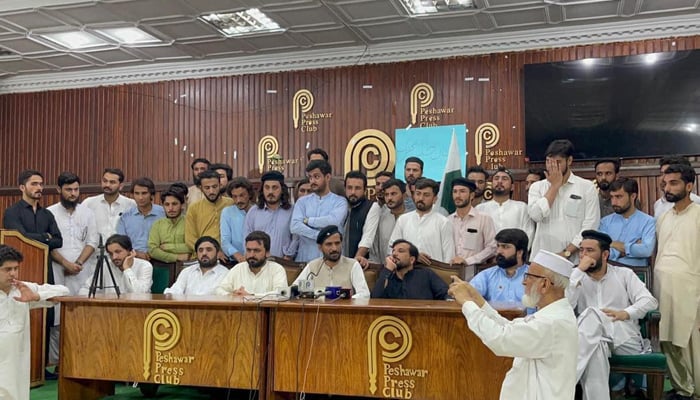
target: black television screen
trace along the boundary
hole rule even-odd
[[[524,80],[526,153],[531,161],[542,161],[548,144],[553,140],[563,138],[571,140],[576,148],[575,159],[626,158],[654,157],[672,154],[685,155],[700,155],[700,51],[680,51],[620,57],[579,60],[570,62],[524,65]]]

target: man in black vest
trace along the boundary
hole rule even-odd
[[[346,174],[345,181],[345,191],[349,206],[349,211],[345,227],[345,233],[343,243],[343,253],[348,257],[355,258],[363,268],[367,267],[369,263],[368,259],[369,251],[373,244],[377,229],[380,213],[380,208],[378,204],[367,199],[366,195],[367,181],[366,175],[359,171],[351,171]]]

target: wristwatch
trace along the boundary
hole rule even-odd
[[[572,253],[567,249],[566,248],[563,252],[564,257],[568,258],[571,257]]]

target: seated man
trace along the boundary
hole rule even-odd
[[[416,299],[431,300],[442,300],[446,299],[448,288],[447,284],[431,269],[422,267],[416,267],[415,264],[419,257],[418,247],[402,238],[394,242],[392,246],[392,255],[386,258],[386,263],[379,275],[371,294],[372,298]]]
[[[70,294],[69,289],[61,285],[38,284],[29,282],[18,281],[19,264],[23,259],[22,254],[14,248],[4,245],[0,245],[0,341],[2,348],[0,355],[0,399],[30,399],[30,308],[52,307],[56,304],[46,300],[58,296],[66,296]]]
[[[657,308],[658,302],[647,289],[645,285],[631,269],[624,267],[617,267],[607,264],[612,240],[607,234],[592,230],[582,231],[581,256],[579,265],[571,273],[570,284],[566,294],[572,306],[579,312],[578,323],[579,348],[577,364],[577,378],[583,387],[583,399],[598,400],[610,399],[608,384],[610,368],[608,358],[611,353],[620,354],[639,354],[649,351],[649,344],[642,339],[638,322],[647,312]]]
[[[524,292],[523,280],[529,266],[524,262],[527,258],[528,236],[523,230],[515,228],[507,228],[498,232],[495,237],[497,244],[496,266],[491,267],[478,273],[470,282],[488,302],[521,303]]]
[[[323,257],[308,262],[295,281],[293,285],[298,285],[300,280],[313,280],[315,289],[323,290],[329,286],[339,286],[343,288],[352,288],[354,292],[352,298],[369,298],[370,294],[362,268],[358,261],[341,255],[343,237],[336,225],[324,227],[319,233],[317,241]]]
[[[246,261],[238,263],[228,272],[215,290],[216,295],[227,295],[242,296],[271,294],[274,290],[288,286],[286,272],[280,264],[266,260],[270,255],[270,237],[263,231],[252,231],[245,239],[245,253]]]
[[[656,226],[654,218],[638,210],[636,206],[638,195],[638,185],[635,179],[621,177],[614,181],[609,187],[610,200],[614,213],[602,218],[600,222],[599,231],[607,234],[613,239],[608,260],[618,261],[627,265],[636,266],[647,266],[656,244]]]
[[[105,289],[99,289],[98,293],[116,293],[113,287],[106,287],[113,285],[108,268],[110,268],[114,277],[114,282],[119,288],[122,293],[150,293],[152,282],[153,267],[150,262],[143,259],[137,258],[130,239],[125,235],[116,234],[109,237],[105,244],[105,248],[112,263],[107,262],[103,265],[102,282],[98,282],[98,285],[104,284]],[[84,282],[82,287],[79,292],[80,295],[88,295],[94,274],[89,279]]]
[[[190,266],[182,270],[178,276],[176,282],[170,287],[165,289],[164,294],[197,295],[211,295],[215,294],[215,290],[221,281],[228,272],[228,269],[221,265],[218,261],[217,255],[220,248],[218,241],[212,237],[204,236],[197,240],[195,246],[198,263]]]

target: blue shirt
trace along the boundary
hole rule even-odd
[[[344,232],[344,222],[349,209],[345,198],[331,192],[322,197],[314,193],[305,196],[299,199],[295,204],[292,215],[291,226],[291,233],[299,235],[299,245],[297,255],[295,260],[299,262],[307,262],[311,260],[322,256],[316,241],[318,234],[322,228],[330,225],[334,225],[338,226],[340,232]],[[306,225],[303,221],[308,218]]]
[[[141,214],[137,207],[130,208],[122,214],[117,224],[117,233],[128,236],[132,242],[133,250],[141,252],[148,252],[148,240],[151,228],[155,221],[165,216],[164,207],[153,203],[150,212],[146,215]]]
[[[619,214],[611,214],[601,219],[599,230],[609,235],[615,241],[624,242],[626,257],[620,257],[620,252],[611,247],[609,259],[633,266],[647,266],[656,244],[655,227],[655,219],[649,215],[638,210],[636,210],[628,219]]]
[[[225,255],[230,257],[236,253],[245,254],[244,237],[244,224],[246,216],[245,211],[239,209],[236,205],[225,207],[221,212],[220,221],[221,245]]]
[[[530,267],[526,264],[517,268],[514,276],[508,276],[505,270],[497,265],[484,270],[478,273],[469,283],[477,289],[486,301],[497,303],[514,303],[521,304],[525,288],[523,284],[524,275]]]
[[[291,207],[288,209],[279,208],[272,210],[266,206],[261,209],[256,205],[250,209],[245,217],[244,232],[244,237],[254,231],[262,231],[267,233],[271,237],[270,254],[277,257],[289,256],[293,256],[295,252],[290,250],[290,244],[292,240],[290,229],[290,223],[293,211]]]

